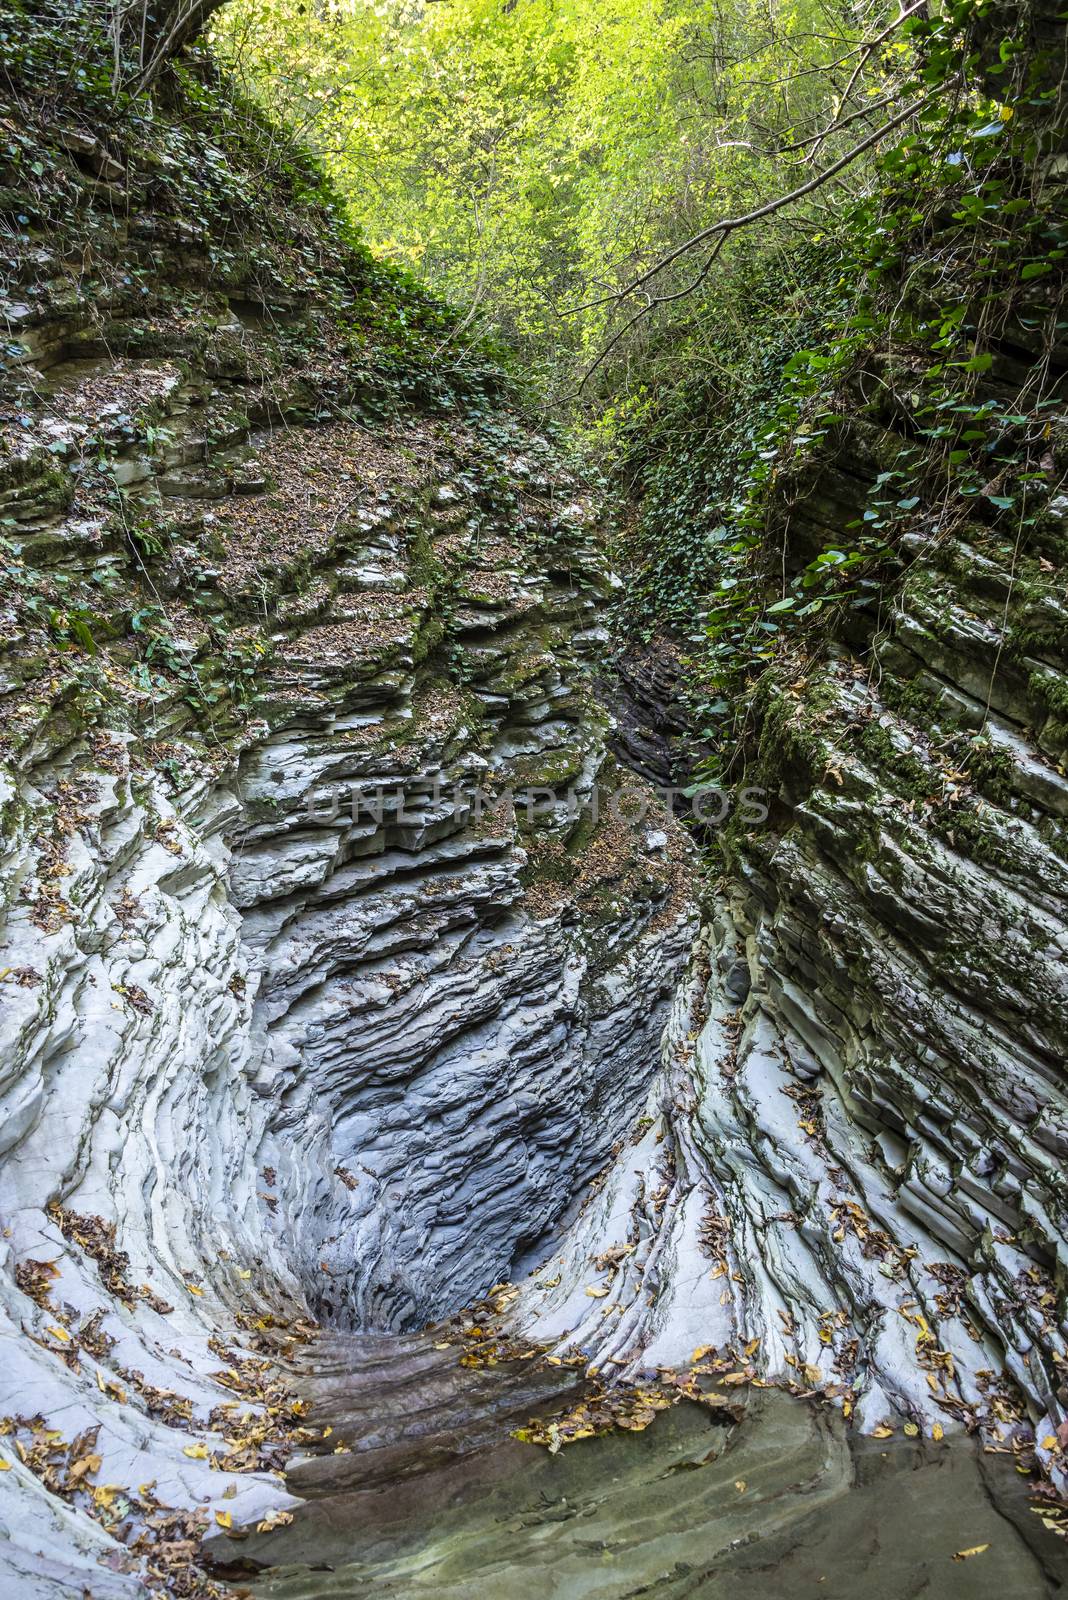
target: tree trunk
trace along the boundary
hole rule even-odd
[[[116,85],[137,90],[146,88],[152,83],[167,62],[173,58],[202,31],[210,16],[220,7],[224,0],[113,0],[112,27],[116,50]]]

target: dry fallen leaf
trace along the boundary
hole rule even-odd
[[[944,1437],[944,1429],[941,1423],[937,1422],[933,1424],[931,1433],[932,1439],[938,1442],[942,1441]]]
[[[293,1520],[293,1513],[282,1510],[271,1510],[263,1520],[257,1524],[257,1532],[263,1533],[270,1532],[273,1528],[290,1524]]]
[[[609,1292],[608,1287],[595,1287],[587,1286],[585,1290],[586,1295],[593,1298],[602,1298],[607,1296]]]
[[[984,1543],[979,1545],[960,1550],[954,1553],[953,1560],[960,1561],[976,1556],[984,1552],[990,1548],[989,1543]]]
[[[208,1451],[205,1445],[199,1443],[184,1447],[183,1452],[186,1456],[195,1459],[207,1459]]]
[[[872,1430],[872,1437],[882,1439],[892,1436],[894,1431],[892,1427],[885,1424],[881,1424]]]
[[[214,1514],[215,1520],[218,1526],[225,1529],[231,1529],[233,1521],[231,1511],[222,1511],[216,1510]]]

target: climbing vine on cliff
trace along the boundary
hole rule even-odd
[[[626,545],[635,576],[621,610],[624,629],[646,638],[661,629],[686,642],[693,721],[706,743],[702,772],[716,775],[749,717],[749,690],[769,664],[789,659],[798,669],[859,611],[877,625],[891,582],[917,553],[917,540],[941,540],[966,525],[1009,551],[1035,544],[1034,567],[1057,550],[1044,511],[1061,480],[1057,417],[1061,403],[1055,354],[1065,343],[1063,295],[1068,223],[1053,164],[1064,112],[1058,103],[1063,37],[1026,38],[1020,13],[960,3],[934,20],[915,18],[907,26],[917,54],[909,92],[930,97],[914,128],[879,156],[873,193],[841,208],[826,236],[788,255],[793,292],[782,296],[783,264],[766,252],[754,252],[742,334],[719,339],[712,375],[688,372],[661,391],[623,436],[625,484],[641,508]],[[817,505],[829,471],[840,479],[837,500]]]

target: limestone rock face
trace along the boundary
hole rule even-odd
[[[520,1321],[547,1338],[571,1338],[620,1373],[689,1362],[697,1345],[735,1350],[741,1371],[830,1395],[865,1429],[979,1427],[992,1447],[1028,1446],[1063,1488],[1068,1386],[1065,1307],[1068,1012],[1064,609],[1035,557],[1012,575],[962,539],[918,548],[873,651],[838,647],[820,667],[776,683],[762,705],[762,747],[746,779],[766,784],[767,823],[733,835],[728,873],[674,1013],[664,1071],[611,1182],[594,1195],[562,1253],[524,1292]],[[795,518],[820,517],[818,494]],[[1052,506],[1051,529],[1063,528],[1064,504]]]
[[[318,1322],[344,1328],[400,1331],[473,1299],[540,1243],[637,1115],[658,1062],[661,1030],[695,925],[688,850],[680,830],[607,755],[608,719],[591,692],[604,591],[584,491],[558,464],[552,444],[476,393],[461,424],[447,384],[409,401],[355,360],[353,322],[370,268],[341,250],[323,267],[327,224],[296,212],[272,241],[262,215],[236,211],[258,258],[223,254],[223,226],[174,242],[185,221],[162,182],[183,123],[153,127],[147,149],[110,140],[109,192],[102,197],[77,139],[54,148],[53,191],[82,194],[69,236],[25,239],[20,294],[6,305],[12,362],[5,392],[2,498],[12,575],[5,596],[0,1190],[4,1561],[25,1595],[144,1593],[144,1554],[126,1529],[171,1515],[178,1542],[215,1517],[239,1525],[275,1516],[291,1499],[273,1472],[302,1441],[301,1412],[273,1365]],[[72,289],[61,258],[81,238],[95,267]],[[199,201],[242,154],[209,153]],[[307,265],[287,284],[289,256],[304,247]]]
[[[44,170],[11,259],[0,426],[3,523],[0,1008],[0,1558],[21,1597],[141,1596],[160,1573],[211,1594],[190,1563],[205,1529],[274,1531],[295,1503],[280,1475],[295,1453],[319,1452],[291,1481],[325,1479],[317,1394],[345,1409],[346,1363],[414,1362],[418,1402],[487,1441],[555,1386],[546,1370],[464,1388],[453,1345],[414,1332],[513,1275],[508,1316],[523,1337],[584,1355],[610,1380],[690,1362],[698,1346],[732,1354],[736,1377],[823,1395],[864,1432],[974,1428],[1009,1450],[1028,1429],[1056,1479],[1068,1406],[1064,1312],[1066,956],[1064,603],[1047,584],[948,537],[918,549],[877,636],[845,640],[803,680],[783,675],[766,695],[751,782],[766,792],[765,823],[731,822],[725,869],[697,941],[697,864],[673,818],[610,753],[611,721],[593,689],[607,646],[593,510],[557,447],[510,410],[498,379],[452,349],[449,317],[348,246],[293,156],[282,164],[203,73],[134,123],[98,103],[78,121],[57,105],[11,136]],[[797,539],[820,549],[856,494],[839,466],[794,516]],[[637,772],[655,777],[681,719],[672,707],[618,734]],[[389,1471],[408,1419],[380,1424],[362,1373],[360,1445]],[[672,673],[661,663],[636,688],[656,700]],[[334,1474],[358,1486],[360,1448]]]

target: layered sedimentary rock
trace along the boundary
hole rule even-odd
[[[697,1346],[734,1352],[735,1374],[828,1396],[868,1432],[933,1436],[962,1425],[1066,1487],[1068,1451],[1068,1276],[1065,1159],[1068,1152],[1066,869],[1068,645],[1063,251],[1032,267],[995,270],[985,225],[971,230],[963,189],[957,203],[918,209],[864,289],[881,334],[867,350],[858,341],[812,424],[809,414],[776,459],[746,577],[776,613],[822,591],[815,563],[852,559],[863,580],[846,579],[837,609],[791,634],[744,702],[731,768],[766,791],[767,823],[727,829],[717,901],[672,1024],[664,1072],[612,1181],[592,1197],[564,1253],[523,1293],[522,1324],[586,1348],[601,1371],[689,1363]],[[1031,141],[978,186],[992,218],[1010,194],[1055,232],[1064,219],[1065,31],[1043,2],[988,8],[970,36],[991,94],[1012,101]],[[645,761],[671,726],[651,708],[630,747]],[[656,657],[632,677],[641,700],[666,669]],[[950,362],[946,316],[974,341]],[[885,202],[888,224],[901,195],[891,177]],[[1019,57],[1019,83],[1003,81],[1008,54]]]
[[[422,1322],[481,1293],[546,1234],[637,1112],[658,1059],[660,1029],[694,923],[681,834],[613,764],[590,678],[604,641],[590,508],[549,445],[459,372],[454,391],[427,366],[422,397],[406,398],[367,316],[421,319],[444,341],[449,323],[339,243],[324,215],[289,192],[283,227],[265,220],[254,130],[214,102],[220,144],[209,140],[193,98],[135,130],[118,120],[103,140],[61,120],[25,135],[48,169],[14,253],[4,425],[3,514],[10,567],[5,600],[2,1220],[4,1561],[25,1594],[137,1593],[154,1566],[188,1583],[192,1508],[238,1526],[288,1502],[274,1470],[311,1435],[271,1362],[321,1322],[391,1331]]]
[[[542,1261],[505,1304],[515,1349],[543,1341],[596,1366],[602,1385],[712,1352],[722,1371],[824,1397],[864,1432],[974,1428],[1010,1447],[1029,1432],[1055,1477],[1065,1448],[1064,601],[1053,581],[1063,506],[1024,559],[966,533],[915,541],[888,615],[841,638],[818,665],[766,684],[750,781],[767,791],[767,823],[732,822],[727,866],[681,987],[694,930],[695,860],[642,781],[616,766],[593,679],[604,663],[603,582],[585,493],[471,358],[454,358],[450,318],[345,244],[306,165],[227,99],[207,70],[175,79],[157,111],[60,98],[13,106],[6,187],[24,197],[8,263],[2,510],[5,547],[0,1287],[7,1356],[0,1385],[3,1559],[25,1595],[143,1594],[147,1576],[188,1586],[202,1528],[275,1527],[293,1501],[278,1473],[312,1447],[290,1487],[321,1484],[332,1416],[363,1419],[338,1476],[407,1462],[408,1417],[368,1426],[367,1378],[381,1368],[471,1455],[534,1406],[559,1398],[551,1369],[519,1367],[501,1393],[473,1361],[458,1396],[456,1345],[407,1333]],[[881,448],[858,426],[821,465],[791,523],[791,560],[801,565],[856,512]],[[680,716],[668,707],[649,738],[623,711],[620,747],[654,777]],[[806,1422],[796,1453],[829,1438],[833,1488],[849,1475],[841,1432]],[[641,688],[651,700],[672,677],[662,663]]]
[[[697,1345],[734,1350],[740,1371],[832,1397],[867,1430],[979,1428],[992,1447],[1014,1445],[1062,1482],[1068,1393],[1065,1315],[1066,980],[1065,602],[1056,575],[1066,506],[1056,498],[1024,555],[976,527],[973,539],[915,536],[909,566],[875,639],[857,627],[818,663],[770,677],[762,687],[760,749],[746,776],[765,785],[770,814],[764,827],[734,831],[716,908],[702,935],[689,989],[679,995],[665,1069],[614,1179],[589,1202],[578,1236],[524,1295],[523,1324],[548,1337],[573,1336],[601,1369],[608,1360],[630,1375],[652,1364],[685,1365]],[[853,437],[854,474],[817,469],[789,527],[801,559],[833,534],[863,493],[865,458]]]

